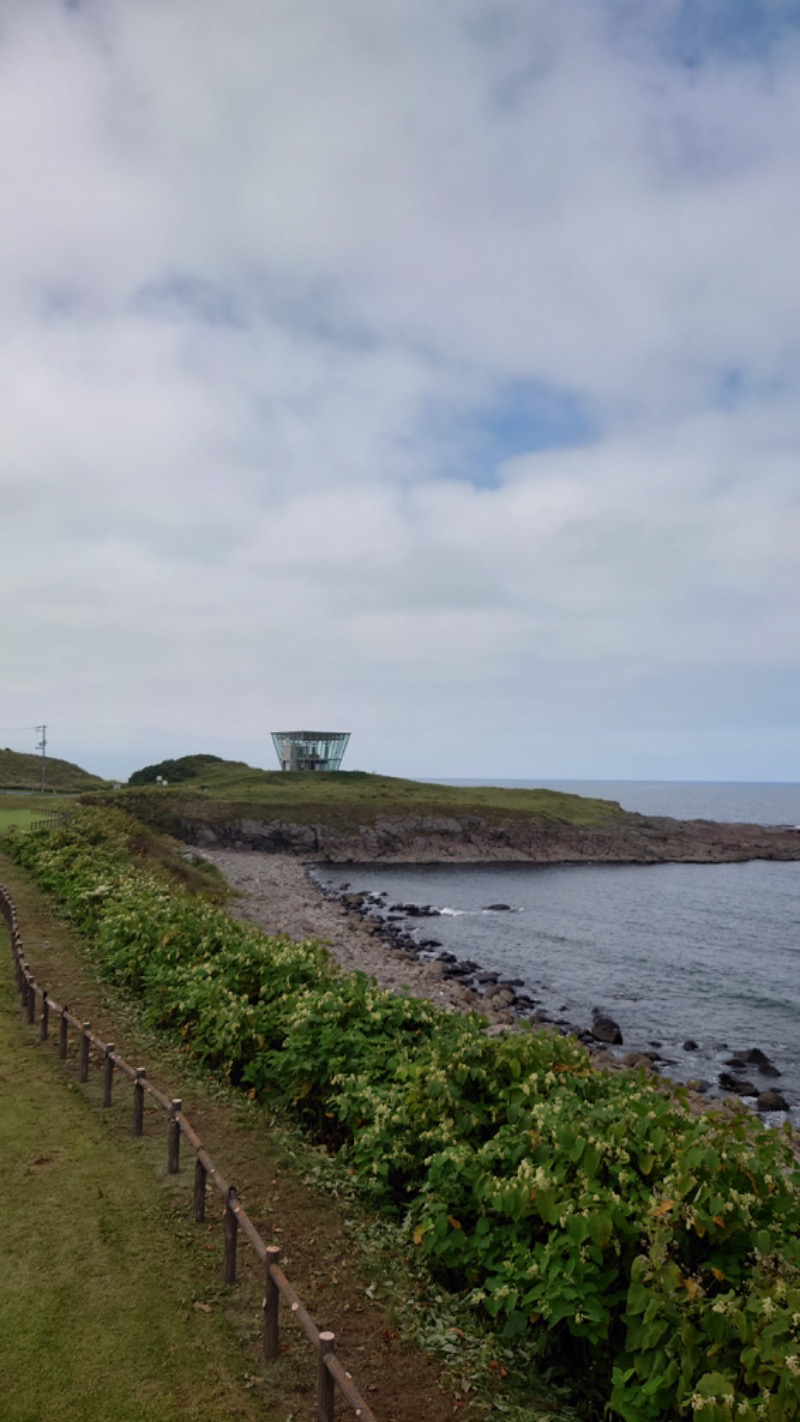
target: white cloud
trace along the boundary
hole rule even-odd
[[[798,405],[797,144],[800,127],[800,47],[790,28],[766,54],[741,35],[688,68],[668,52],[677,10],[665,2],[623,28],[624,5],[388,4],[118,0],[75,6],[7,3],[0,29],[0,182],[9,219],[0,227],[1,587],[2,722],[51,719],[54,748],[108,770],[197,746],[265,760],[269,723],[320,719],[354,726],[353,762],[418,773],[512,773],[510,738],[527,737],[530,774],[625,772],[625,745],[653,743],[653,763],[674,773],[794,775],[785,712],[797,687]],[[515,424],[514,397],[529,386],[573,410],[553,448],[531,413]],[[704,729],[710,715],[726,730],[715,749]],[[648,774],[641,747],[629,765]]]

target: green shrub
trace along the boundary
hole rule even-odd
[[[661,1422],[691,1413],[708,1422],[747,1418],[783,1422],[800,1417],[800,1175],[787,1141],[752,1118],[692,1117],[680,1095],[668,1096],[640,1073],[603,1074],[575,1041],[531,1030],[490,1040],[480,1017],[443,1013],[429,1002],[385,993],[362,974],[342,974],[318,944],[269,937],[229,919],[216,905],[182,892],[166,872],[131,861],[132,824],[118,812],[84,809],[57,832],[10,836],[11,852],[60,900],[71,919],[91,937],[105,973],[144,1001],[151,1021],[178,1034],[196,1059],[258,1096],[272,1095],[286,1103],[329,1148],[344,1151],[375,1201],[407,1219],[410,1237],[445,1284],[468,1290],[508,1341],[533,1329],[541,1354],[580,1375],[583,1393],[623,1422]]]
[[[160,777],[172,784],[196,779],[203,768],[209,765],[221,763],[221,757],[209,754],[195,754],[167,760],[144,767],[132,774],[127,783],[131,786],[154,785]]]

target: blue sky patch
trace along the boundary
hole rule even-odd
[[[800,27],[800,2],[772,3],[768,0],[683,0],[672,27],[671,40],[675,55],[686,67],[695,68],[718,57],[742,61],[767,58],[789,29]]]
[[[491,402],[476,408],[460,424],[457,431],[460,465],[456,472],[481,485],[497,483],[497,466],[517,456],[544,450],[585,444],[595,435],[595,429],[585,405],[574,392],[535,382],[513,381],[500,386]]]

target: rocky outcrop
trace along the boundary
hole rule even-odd
[[[591,1035],[598,1041],[609,1044],[623,1044],[623,1037],[619,1024],[610,1016],[595,1009],[593,1013],[592,1025],[590,1029]]]
[[[655,864],[662,862],[717,863],[757,859],[800,860],[800,831],[793,828],[655,818],[630,814],[606,827],[574,827],[521,816],[499,824],[473,815],[457,817],[415,815],[380,818],[371,823],[344,828],[330,824],[299,824],[277,819],[235,818],[213,821],[182,820],[179,828],[186,842],[208,847],[243,848],[294,855],[309,861],[340,863],[405,862],[409,863],[486,862],[572,863],[603,862]]]

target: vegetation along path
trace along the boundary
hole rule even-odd
[[[314,1365],[307,1345],[290,1318],[285,1320],[282,1358],[265,1368],[259,1357],[260,1273],[240,1249],[241,1284],[233,1291],[220,1286],[221,1212],[209,1205],[206,1229],[191,1222],[191,1171],[167,1177],[163,1118],[153,1112],[141,1142],[130,1137],[130,1096],[119,1081],[111,1110],[100,1110],[100,1072],[93,1071],[87,1087],[79,1087],[74,1043],[66,1066],[19,1014],[5,932],[0,922],[0,1153],[5,1175],[0,1223],[0,1386],[4,1422],[35,1422],[52,1415],[71,1422],[91,1416],[151,1422],[167,1418],[309,1420],[314,1414]],[[54,913],[49,900],[0,849],[0,876],[18,907],[27,955],[40,981],[133,1059],[147,1064],[149,1077],[166,1092],[182,1096],[186,1112],[239,1192],[260,1230],[283,1244],[289,1276],[321,1326],[335,1329],[341,1354],[382,1422],[444,1422],[444,1418],[482,1419],[493,1404],[457,1396],[458,1332],[449,1335],[450,1385],[442,1389],[440,1364],[403,1339],[393,1307],[409,1303],[386,1288],[389,1262],[379,1243],[362,1265],[351,1231],[354,1202],[340,1203],[313,1186],[319,1155],[283,1132],[265,1132],[263,1113],[192,1070],[185,1056],[145,1029],[135,1010],[97,978],[85,942]],[[434,1311],[423,1287],[412,1308],[432,1321]],[[525,1415],[554,1417],[546,1405]]]

